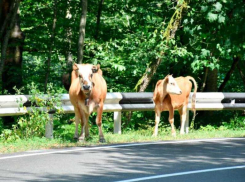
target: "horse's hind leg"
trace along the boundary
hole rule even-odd
[[[176,137],[176,133],[174,123],[174,110],[175,109],[171,108],[169,110],[169,122],[171,126],[171,130],[172,136]]]
[[[158,134],[158,126],[160,121],[161,113],[160,108],[159,110],[156,106],[155,111],[155,125],[153,135],[153,137],[156,137]]]
[[[180,115],[181,123],[180,134],[185,134],[185,133],[184,129],[186,120],[187,106],[184,106],[178,110]]]

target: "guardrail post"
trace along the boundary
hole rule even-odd
[[[49,114],[49,119],[46,124],[45,127],[45,137],[49,139],[52,139],[53,137],[53,114]]]
[[[121,112],[117,111],[119,112],[114,112],[114,133],[121,134]]]
[[[188,133],[189,133],[189,114],[190,110],[188,109],[187,108],[186,117],[186,121],[184,127],[185,132]]]

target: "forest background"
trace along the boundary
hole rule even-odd
[[[108,92],[153,92],[157,80],[164,78],[167,74],[171,74],[175,77],[189,75],[194,77],[198,83],[198,92],[245,92],[245,0],[223,0],[219,1],[213,0],[166,0],[162,1],[136,0],[69,0],[65,1],[59,0],[27,0],[23,1],[17,0],[0,0],[0,6],[1,10],[0,15],[1,60],[0,69],[0,87],[2,94],[68,93],[72,63],[85,63],[100,64],[105,79],[108,85]],[[225,124],[230,126],[233,121],[233,128],[245,128],[244,112],[240,111],[207,112],[200,112],[196,118],[195,128],[210,125],[218,127]],[[154,126],[154,112],[124,112],[122,122],[123,130],[135,130]],[[0,122],[0,135],[7,140],[15,129],[27,127],[24,122],[35,123],[46,118],[41,118],[33,120],[21,117],[1,117]],[[66,131],[73,126],[70,121],[73,115],[57,116],[55,127],[59,136],[65,136]],[[106,113],[103,122],[104,129],[109,132],[113,130],[112,114]],[[162,119],[163,125],[168,124],[166,113]],[[18,138],[17,133],[14,139]],[[177,118],[176,126],[179,122]]]

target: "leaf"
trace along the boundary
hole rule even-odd
[[[218,18],[218,22],[220,23],[224,23],[225,21],[225,17],[221,15],[219,15]]]
[[[219,10],[220,12],[222,8],[222,4],[218,2],[212,6],[216,7],[215,8],[215,11],[219,12]]]
[[[117,64],[113,64],[113,67],[119,71],[123,71],[126,70],[126,67],[122,65]]]
[[[183,24],[187,24],[188,23],[188,19],[184,19]]]
[[[210,56],[210,51],[206,49],[202,49],[201,52],[201,57],[204,58]]]
[[[206,12],[208,10],[208,6],[201,6],[201,10],[202,12]]]
[[[216,19],[217,21],[218,15],[210,12],[207,14],[207,18],[210,22],[214,22]]]

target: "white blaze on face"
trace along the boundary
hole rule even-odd
[[[175,79],[170,75],[168,77],[168,81],[166,89],[167,93],[172,94],[178,94],[178,95],[182,93],[182,92],[177,83]]]
[[[86,91],[91,91],[93,85],[92,82],[92,69],[91,65],[77,65],[78,67],[78,73],[80,82],[81,90]]]

